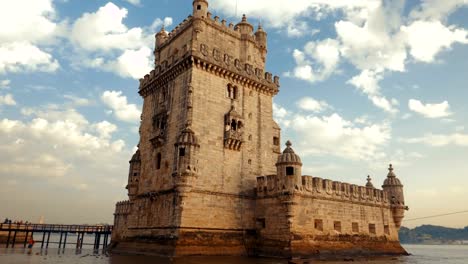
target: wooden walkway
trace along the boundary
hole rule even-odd
[[[26,248],[28,244],[28,241],[32,234],[37,233],[42,234],[42,241],[36,241],[36,243],[41,243],[41,248],[48,248],[51,243],[55,244],[58,242],[51,242],[50,239],[51,234],[60,234],[60,239],[58,243],[60,249],[66,249],[68,234],[77,234],[76,247],[77,249],[81,249],[85,245],[93,245],[94,250],[99,250],[102,243],[102,249],[105,250],[109,244],[113,226],[99,226],[77,225],[63,225],[41,224],[0,224],[0,232],[4,234],[7,237],[6,244],[7,249],[10,245],[13,249],[17,243]],[[94,244],[84,244],[84,238],[85,234],[90,235],[94,235]],[[21,237],[21,241],[17,241],[17,237]]]

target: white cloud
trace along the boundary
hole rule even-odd
[[[42,50],[39,46],[52,43],[59,33],[61,26],[53,22],[55,11],[51,0],[38,0],[34,1],[24,0],[17,1],[4,1],[0,2],[0,74],[8,72],[34,71],[53,72],[59,68],[58,62],[48,53]]]
[[[318,101],[313,98],[309,97],[305,97],[303,98],[297,102],[298,107],[303,110],[308,111],[309,111],[316,113],[320,113],[331,107],[324,101]]]
[[[122,95],[122,91],[106,91],[102,94],[101,99],[113,112],[116,118],[122,121],[132,123],[136,123],[140,121],[141,112],[135,104],[129,104],[126,96]]]
[[[409,143],[421,143],[430,146],[437,147],[441,147],[451,145],[461,146],[464,147],[468,147],[468,135],[460,133],[456,133],[452,134],[428,134],[422,137],[413,138],[405,139],[401,139],[402,142]]]
[[[429,63],[434,61],[436,55],[440,53],[443,50],[449,48],[456,43],[461,43],[468,44],[468,31],[453,26],[447,27],[443,25],[440,21],[415,21],[415,22],[406,27],[402,27],[402,31],[407,35],[408,43],[411,55],[416,59],[423,62]]]
[[[110,71],[114,72],[123,77],[130,77],[136,79],[142,78],[147,74],[153,69],[152,62],[152,53],[150,49],[146,47],[142,47],[141,49],[137,50],[127,50],[119,57],[116,60],[107,62],[102,65],[104,69]]]
[[[63,96],[66,99],[70,100],[74,106],[87,106],[91,105],[92,102],[88,99],[79,97],[74,95],[67,94]]]
[[[387,112],[394,114],[399,111],[394,107],[398,105],[396,99],[389,100],[381,95],[379,82],[383,79],[383,73],[369,70],[363,70],[361,74],[354,77],[347,82],[354,86],[364,94],[366,94],[375,106],[382,109]]]
[[[127,26],[122,23],[123,19],[127,17],[128,11],[124,8],[120,8],[113,3],[109,2],[95,13],[84,13],[73,25],[71,35],[71,41],[81,48],[90,51],[94,51],[98,50],[105,51],[117,50],[134,49],[140,48],[143,43],[143,30],[140,28],[134,28],[128,29]]]
[[[150,27],[150,29],[152,32],[156,32],[159,31],[161,26],[163,25],[166,27],[171,26],[173,23],[173,18],[171,17],[165,17],[163,21],[161,18],[156,18]]]
[[[0,106],[3,105],[13,106],[16,105],[16,101],[14,99],[12,94],[7,94],[3,96],[1,94],[0,97]]]
[[[52,55],[42,51],[37,47],[29,43],[25,42],[14,42],[12,43],[0,44],[0,74],[8,72],[34,71],[51,72],[55,72],[59,68],[59,64],[57,60],[53,59]]]
[[[169,26],[173,23],[172,18],[156,19],[150,27],[146,28],[137,27],[129,28],[122,22],[128,16],[128,10],[124,8],[120,8],[113,3],[109,3],[104,6],[99,8],[95,13],[86,13],[74,22],[70,39],[78,50],[81,57],[77,62],[77,66],[82,66],[115,73],[124,78],[130,78],[139,79],[150,72],[153,68],[153,56],[151,47],[154,45],[154,30],[161,25]]]
[[[293,55],[297,65],[294,70],[294,77],[312,82],[325,80],[335,72],[340,58],[339,45],[338,41],[331,39],[326,39],[322,41],[309,42],[304,46],[304,51],[294,50]]]
[[[141,1],[139,0],[124,0],[129,3],[137,6],[141,5]]]
[[[0,89],[5,89],[9,88],[9,86],[11,82],[10,80],[1,80],[0,83]]]
[[[450,107],[449,102],[445,101],[439,104],[424,104],[420,101],[419,100],[411,99],[408,104],[410,110],[411,110],[428,118],[441,118],[451,116],[452,114],[450,111]]]
[[[295,131],[298,136],[302,140],[297,145],[300,153],[304,155],[330,155],[353,160],[374,160],[383,158],[386,154],[382,152],[382,148],[387,144],[391,137],[391,130],[389,125],[385,123],[369,125],[358,125],[346,120],[336,113],[329,116],[318,117],[318,116],[295,114],[292,119],[290,128]]]

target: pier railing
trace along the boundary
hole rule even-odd
[[[50,243],[57,243],[55,242],[50,242],[51,233],[60,234],[59,249],[65,249],[67,242],[68,234],[77,234],[76,248],[81,249],[84,244],[84,234],[92,234],[95,238],[93,244],[86,244],[89,245],[93,245],[95,250],[99,250],[101,243],[104,251],[107,247],[110,241],[109,239],[112,232],[113,226],[107,225],[67,225],[45,224],[30,224],[4,223],[0,225],[0,234],[4,237],[6,237],[6,248],[10,246],[14,248],[16,243],[20,243],[25,247],[27,246],[32,234],[37,233],[42,233],[42,240],[34,242],[41,242],[41,248],[48,248]],[[21,237],[21,242],[16,240]],[[101,235],[103,239],[101,240]]]

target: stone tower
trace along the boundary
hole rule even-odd
[[[267,47],[266,33],[260,26],[256,33],[245,15],[236,26],[209,14],[207,0],[194,0],[192,14],[168,34],[164,28],[155,35],[155,69],[141,80],[139,92],[144,101],[140,131],[140,142],[138,150],[131,162],[132,172],[128,186],[131,206],[125,205],[129,210],[116,227],[114,238],[122,249],[132,244],[145,251],[150,247],[158,252],[169,255],[188,254],[195,244],[200,250],[200,241],[196,241],[199,235],[205,236],[206,251],[221,248],[233,254],[246,254],[245,231],[254,228],[254,188],[257,175],[270,175],[276,173],[275,163],[279,152],[280,130],[272,115],[272,100],[279,90],[279,78],[265,71]],[[143,236],[163,240],[165,244],[148,246]],[[117,210],[121,215],[123,210]]]
[[[302,162],[289,140],[283,153],[280,148],[280,128],[273,118],[273,98],[279,91],[279,78],[265,71],[267,52],[267,34],[260,25],[255,33],[245,14],[237,25],[210,14],[207,0],[194,0],[192,14],[169,33],[163,27],[155,36],[155,68],[140,81],[139,93],[143,101],[138,150],[131,159],[127,185],[129,200],[117,203],[112,238],[114,251],[130,253],[145,253],[169,256],[214,255],[297,257],[349,254],[353,255],[406,254],[398,239],[398,231],[407,208],[404,204],[403,187],[393,172],[392,165],[382,190],[374,188],[369,177],[366,187],[302,174]]]

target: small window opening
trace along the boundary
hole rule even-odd
[[[256,225],[257,229],[262,229],[266,228],[266,222],[265,218],[257,218],[256,221]]]
[[[278,137],[274,137],[273,139],[273,143],[275,146],[279,146],[280,144],[280,139]]]
[[[323,231],[323,220],[319,219],[315,219],[315,221],[314,225],[315,229],[319,231]]]
[[[252,135],[249,135],[248,139],[250,140],[248,141],[252,141]]]
[[[374,224],[369,224],[369,232],[370,234],[374,234],[375,236],[376,232],[376,225]]]
[[[138,176],[138,173],[134,172],[136,173],[133,173],[133,176],[136,176],[134,177]]]
[[[238,130],[237,129],[237,122],[234,120],[232,120],[231,125],[231,129],[234,131]]]
[[[390,235],[390,230],[389,225],[384,225],[384,231],[386,235]]]
[[[201,5],[198,5],[197,8],[197,10],[201,10]]]
[[[161,164],[162,158],[161,153],[158,153],[157,156],[156,168],[157,170],[161,169]]]
[[[341,223],[340,221],[335,221],[334,224],[334,230],[341,233],[342,230]]]
[[[359,233],[359,224],[355,222],[353,222],[352,225],[352,229],[353,233]]]
[[[180,157],[184,157],[186,153],[186,149],[184,148],[180,148],[179,151],[179,155]]]
[[[294,174],[294,167],[286,167],[286,175],[289,176],[293,176]]]

